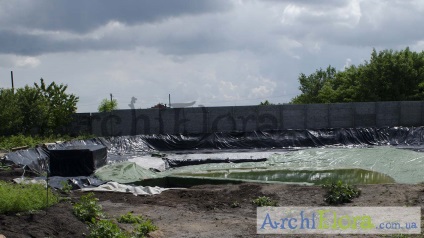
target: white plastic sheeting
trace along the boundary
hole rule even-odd
[[[108,183],[98,186],[99,187],[85,188],[81,189],[81,191],[87,192],[86,191],[107,192],[108,192],[131,193],[136,196],[139,195],[152,195],[159,194],[168,189],[155,186],[156,187],[144,186],[136,186],[126,185],[115,182],[108,182]]]

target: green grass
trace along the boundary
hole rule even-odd
[[[45,186],[40,184],[15,184],[3,181],[0,181],[0,213],[12,213],[32,211],[40,210],[52,205],[56,204],[59,200],[58,196],[52,192],[49,187],[48,194],[48,205],[47,202],[47,192]]]
[[[89,135],[82,135],[77,137],[73,137],[65,135],[61,135],[43,136],[45,137],[37,136],[15,135],[11,136],[0,136],[0,150],[9,150],[13,148],[25,146],[31,147],[35,147],[37,145],[45,143],[52,143],[58,141],[64,141],[77,140],[93,138],[95,136]]]

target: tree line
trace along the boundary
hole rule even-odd
[[[72,120],[72,114],[76,112],[76,105],[79,99],[76,95],[66,93],[67,86],[62,84],[57,84],[53,82],[47,85],[42,78],[39,84],[34,82],[34,85],[16,89],[0,89],[0,135],[13,135],[17,134],[34,135],[47,135],[58,132]]]
[[[352,65],[340,71],[338,71],[330,65],[325,69],[320,69],[309,75],[301,73],[298,79],[299,81],[301,94],[292,99],[291,103],[297,104],[320,103],[362,102],[371,101],[413,101],[424,100],[424,51],[420,52],[414,52],[407,48],[399,51],[387,50],[379,51],[373,50],[369,61],[366,61],[358,66]]]

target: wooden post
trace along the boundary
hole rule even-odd
[[[11,79],[12,91],[14,91],[14,84],[13,71],[11,71]]]

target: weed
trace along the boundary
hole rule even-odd
[[[148,219],[138,224],[133,233],[134,237],[140,238],[144,237],[150,232],[154,231],[158,229],[151,221],[151,220]]]
[[[255,205],[259,207],[266,206],[277,206],[277,201],[272,200],[270,197],[262,196],[261,196],[257,198],[252,201]]]
[[[328,191],[325,195],[324,200],[325,202],[332,205],[339,204],[347,203],[352,201],[352,199],[360,196],[360,190],[353,186],[345,184],[343,184],[343,182],[339,180],[339,181],[328,184],[323,185],[323,187]]]
[[[40,184],[15,184],[3,181],[0,181],[0,213],[6,213],[11,212],[13,213],[39,210],[56,204],[59,200],[57,195],[52,192],[50,188],[47,191],[45,186]],[[47,201],[47,192],[48,194],[48,204]]]
[[[66,181],[61,181],[62,188],[60,189],[63,193],[67,194],[71,194],[70,193],[72,189],[72,185],[71,185]]]
[[[119,228],[118,225],[109,220],[102,220],[96,221],[94,218],[89,226],[90,231],[90,235],[86,236],[89,238],[129,238],[130,236]]]
[[[94,193],[89,193],[89,194],[81,196],[79,203],[76,203],[73,207],[73,212],[78,219],[83,221],[86,222],[92,222],[93,218],[95,220],[103,217],[105,215],[103,215],[101,206],[97,203],[98,199],[94,197]]]
[[[8,171],[12,170],[11,166],[9,165],[4,164],[1,160],[1,157],[0,159],[0,170],[3,171]]]
[[[130,211],[128,213],[119,217],[118,220],[119,223],[127,223],[136,224],[136,226],[133,233],[132,232],[132,237],[138,238],[145,237],[149,232],[154,231],[158,229],[157,226],[153,225],[152,221],[148,219],[144,220],[141,216],[137,216],[133,215]]]
[[[236,201],[234,202],[229,206],[232,208],[236,208],[241,207],[240,203]]]
[[[101,206],[97,204],[98,200],[99,199],[95,198],[93,193],[86,194],[88,195],[81,196],[80,201],[73,206],[73,211],[76,216],[81,220],[86,222],[89,224],[90,234],[87,238],[138,238],[145,237],[149,232],[154,231],[158,229],[149,219],[144,220],[141,216],[136,216],[131,213],[130,212],[126,214],[121,216],[117,219],[119,223],[127,223],[136,224],[136,227],[132,233],[128,233],[121,230],[119,226],[112,221],[100,218],[104,217],[104,214],[102,213]]]
[[[121,216],[117,219],[119,223],[125,223],[134,224],[141,223],[143,220],[144,219],[140,216],[136,216],[134,215],[130,212],[129,212],[126,214]]]

